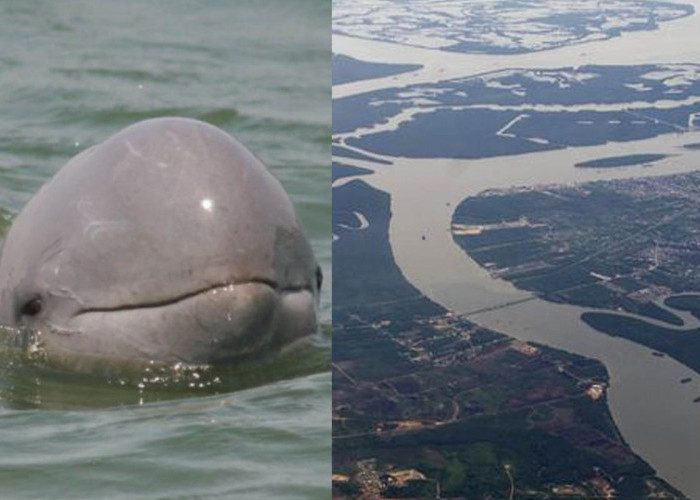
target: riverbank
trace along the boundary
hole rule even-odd
[[[410,283],[435,302],[480,324],[525,341],[534,341],[600,360],[607,366],[611,376],[609,403],[613,416],[626,441],[658,471],[659,475],[692,497],[700,497],[700,480],[695,472],[700,464],[700,438],[697,428],[700,406],[692,402],[700,391],[695,372],[667,357],[654,356],[650,350],[625,340],[608,337],[585,325],[580,318],[586,309],[544,302],[493,278],[451,241],[450,224],[454,208],[465,198],[489,189],[571,183],[689,172],[700,167],[699,152],[682,146],[700,141],[699,131],[668,134],[645,140],[566,149],[498,158],[459,160],[448,158],[413,159],[380,156],[390,167],[359,161],[352,164],[375,172],[363,177],[366,182],[391,194],[392,219],[389,238],[396,263]],[[375,62],[424,65],[421,70],[385,78],[334,87],[334,99],[364,92],[468,76],[512,67],[553,68],[592,64],[632,64],[700,61],[700,48],[693,41],[700,29],[697,15],[663,25],[658,31],[633,33],[607,41],[531,54],[496,56],[439,53],[429,50],[334,36],[334,51]],[[644,154],[650,151],[668,156],[655,162],[654,167],[630,166],[620,169],[576,169],[575,164],[606,157]],[[484,312],[474,312],[510,303],[514,305]],[[352,181],[347,178],[339,180],[336,185]],[[691,377],[687,384],[677,382]],[[696,11],[700,2],[693,1]]]

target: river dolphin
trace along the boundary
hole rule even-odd
[[[290,200],[281,185],[243,145],[220,129],[196,120],[180,118],[159,118],[136,123],[70,160],[25,206],[8,232],[0,259],[0,323],[15,334],[15,343],[60,365],[112,361],[208,364],[250,357],[274,351],[317,331],[317,311],[322,275]]]

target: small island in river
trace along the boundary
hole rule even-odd
[[[650,164],[665,158],[669,155],[662,154],[635,154],[633,155],[628,155],[609,157],[587,161],[575,164],[575,167],[584,168],[612,168],[636,165]]]

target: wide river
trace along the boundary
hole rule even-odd
[[[213,390],[171,392],[120,386],[120,382],[58,376],[0,363],[0,499],[74,499],[115,498],[126,499],[231,498],[262,499],[326,499],[330,497],[331,441],[330,311],[331,307],[331,208],[329,150],[331,131],[330,0],[257,0],[253,2],[170,0],[161,2],[92,0],[0,2],[0,209],[16,214],[33,194],[72,156],[140,119],[177,115],[207,120],[234,135],[265,162],[290,193],[326,277],[320,305],[324,335],[295,358],[241,372],[216,395]],[[176,234],[173,246],[190,235]]]
[[[700,131],[681,134],[670,134],[646,140],[479,160],[458,160],[446,158],[414,159],[383,156],[394,166],[377,168],[375,164],[353,160],[356,165],[376,170],[363,180],[391,194],[392,212],[390,239],[395,259],[407,279],[431,299],[456,312],[469,315],[469,319],[522,340],[539,342],[603,361],[610,372],[611,384],[607,397],[614,417],[627,443],[656,469],[659,475],[693,498],[700,498],[700,430],[700,405],[692,402],[700,393],[699,374],[667,357],[655,357],[646,347],[599,333],[579,320],[584,309],[535,299],[513,305],[506,304],[531,296],[501,280],[493,279],[453,242],[450,230],[452,211],[463,199],[487,189],[569,183],[690,172],[700,167],[700,152],[681,148],[684,143],[700,142]],[[700,44],[696,43],[700,27],[698,14],[662,25],[657,31],[631,33],[605,41],[523,55],[474,55],[449,53],[333,35],[333,52],[373,62],[425,65],[421,70],[385,78],[352,83],[333,87],[334,98],[387,88],[404,87],[418,82],[429,83],[509,68],[556,68],[587,64],[700,63]],[[651,168],[574,169],[576,163],[597,158],[647,152],[674,154]],[[691,383],[679,384],[684,377],[694,377]],[[689,2],[700,12],[700,0]],[[347,178],[336,181],[336,185],[351,180]],[[396,127],[396,122],[378,128]]]

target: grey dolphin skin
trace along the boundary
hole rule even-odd
[[[317,331],[317,312],[321,273],[289,199],[280,184],[246,148],[219,128],[195,120],[180,118],[158,118],[137,123],[71,159],[24,207],[7,235],[0,261],[0,323],[13,333],[14,343],[57,364],[75,366],[106,362],[217,363],[271,352]]]

